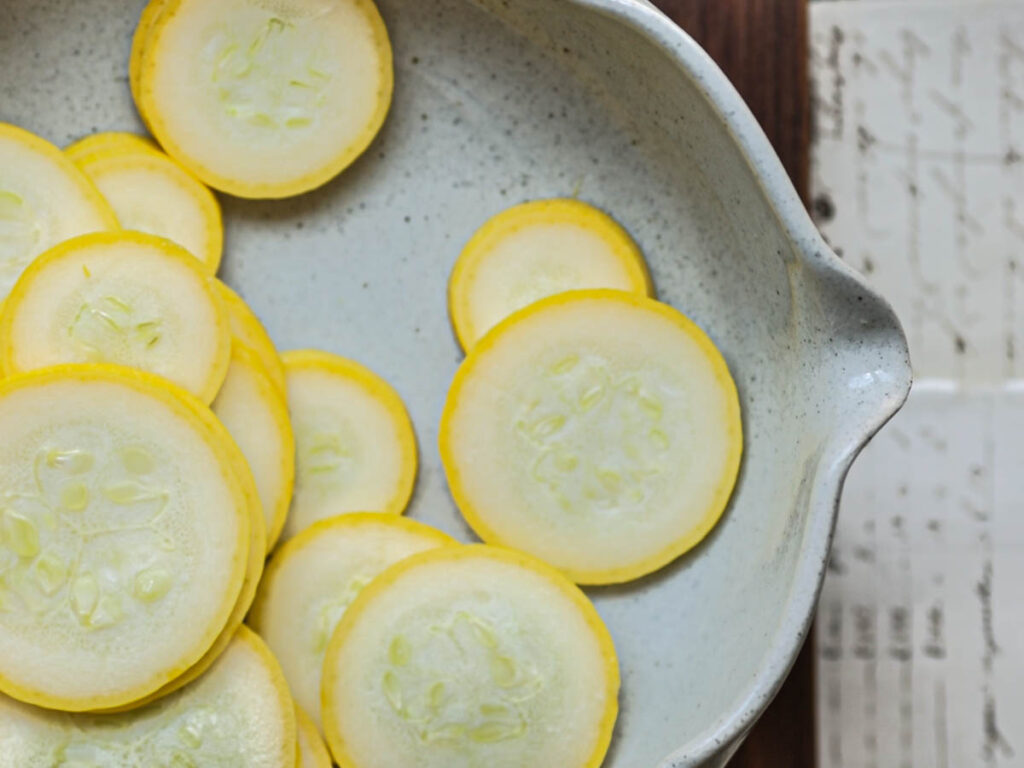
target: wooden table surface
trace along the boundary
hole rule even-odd
[[[733,82],[761,124],[804,200],[808,200],[809,132],[807,0],[653,0],[707,50]],[[782,690],[733,760],[729,768],[812,768],[815,764],[815,729],[812,642],[807,643]]]

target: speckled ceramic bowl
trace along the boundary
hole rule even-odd
[[[317,346],[358,359],[387,377],[405,398],[418,430],[423,464],[411,515],[470,539],[447,494],[435,446],[438,421],[447,386],[461,357],[446,320],[445,281],[461,245],[487,216],[526,198],[575,194],[614,213],[647,254],[660,297],[699,321],[723,350],[740,386],[748,445],[739,486],[723,522],[702,546],[659,574],[628,586],[589,590],[619,645],[623,670],[622,713],[607,767],[722,765],[775,693],[804,637],[821,582],[841,484],[855,453],[903,402],[910,380],[905,341],[892,310],[831,253],[819,237],[754,119],[718,69],[692,41],[658,12],[636,0],[380,0],[396,51],[397,89],[391,117],[370,151],[338,180],[300,199],[261,203],[224,199],[229,243],[222,274],[259,311],[280,347]],[[5,0],[0,6],[0,120],[15,122],[62,144],[99,129],[140,130],[126,87],[129,43],[141,0]]]

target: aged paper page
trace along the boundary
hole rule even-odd
[[[845,490],[818,618],[818,693],[820,765],[824,768],[959,768],[1024,766],[1024,2],[864,1],[814,3],[811,10],[812,72],[815,93],[812,198],[816,220],[832,246],[893,302],[909,337],[916,382],[907,405],[856,462]]]

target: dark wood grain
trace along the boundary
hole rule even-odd
[[[804,200],[808,200],[809,154],[808,44],[806,0],[654,0],[665,12],[684,28],[712,55],[743,96],[761,124]],[[812,642],[806,643],[786,683],[732,762],[729,768],[812,768],[815,764],[815,728]]]

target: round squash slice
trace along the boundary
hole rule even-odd
[[[295,709],[297,728],[297,740],[298,744],[296,768],[331,768],[332,764],[328,750],[316,726],[307,714],[296,704]]]
[[[129,62],[129,85],[132,96],[142,121],[149,127],[148,121],[142,111],[140,95],[140,81],[144,55],[150,34],[158,19],[166,0],[150,0],[142,11],[137,27],[133,36]]]
[[[211,406],[215,414],[227,428],[247,459],[258,490],[266,531],[266,552],[272,549],[283,527],[291,499],[295,469],[295,446],[285,398],[270,379],[255,354],[235,343],[227,375],[219,393]]]
[[[254,599],[263,574],[266,555],[266,528],[256,486],[247,464],[243,459],[236,467],[238,478],[244,489],[250,511],[250,532],[247,563],[244,580],[237,600],[221,632],[200,659],[181,674],[168,682],[155,691],[137,700],[121,706],[98,708],[90,711],[107,713],[128,711],[148,704],[182,688],[205,673],[231,643],[249,611]]]
[[[151,129],[166,151],[210,186],[241,197],[278,198],[306,192],[333,178],[365,150],[384,122],[393,90],[392,53],[383,21],[372,0],[165,0],[144,40],[137,89],[142,111]]]
[[[280,392],[284,395],[285,389],[284,368],[276,349],[268,333],[258,318],[242,298],[223,282],[217,280],[216,285],[222,300],[228,311],[231,332],[235,342],[248,349],[256,355],[264,369]]]
[[[483,545],[434,550],[411,557],[381,574],[350,607],[332,638],[325,659],[322,691],[326,737],[334,759],[343,768],[449,768],[453,766],[557,766],[561,768],[597,768],[605,756],[616,717],[619,673],[611,638],[591,603],[580,590],[555,571],[523,554]]]
[[[238,599],[246,569],[253,506],[238,472],[244,461],[227,432],[204,405],[162,378],[104,364],[54,367],[0,380],[0,569],[0,691],[32,704],[74,711],[122,706],[153,692],[197,662],[219,635]]]
[[[107,203],[89,180],[52,144],[28,132],[9,124],[0,123],[0,299],[6,296],[22,272],[35,257],[62,241],[86,233],[117,229],[117,219]]]
[[[463,250],[453,270],[449,284],[449,313],[459,342],[467,352],[496,324],[514,312],[543,298],[571,290],[609,288],[653,296],[653,288],[644,258],[629,234],[605,213],[585,203],[571,199],[552,199],[525,203],[506,210],[492,218],[479,229]]]
[[[420,523],[400,517],[368,513],[343,515],[318,522],[284,544],[271,560],[248,622],[266,641],[281,663],[296,701],[320,724],[320,683],[324,652],[336,626],[350,603],[377,574],[406,557],[430,549],[457,544],[451,537]]]
[[[221,260],[223,240],[223,227],[219,203],[209,189],[163,153],[153,149],[141,149],[135,140],[110,142],[106,147],[82,154],[74,161],[96,186],[111,205],[122,228],[150,233],[176,242],[197,258],[211,275],[215,273]]]
[[[93,155],[112,150],[146,152],[144,151],[160,152],[159,147],[149,138],[137,134],[125,132],[100,132],[91,134],[65,147],[64,153],[76,166]]]
[[[579,583],[598,584],[628,581],[660,568],[699,542],[717,522],[729,499],[738,472],[743,438],[736,387],[721,354],[697,326],[668,305],[620,291],[581,291],[549,298],[520,311],[498,326],[466,357],[449,392],[440,427],[440,450],[451,492],[466,520],[486,542],[518,548],[551,563]]]
[[[0,768],[28,768],[37,766],[126,768],[243,766],[247,768],[294,768],[297,739],[294,708],[279,666],[258,637],[241,627],[225,652],[205,676],[175,694],[149,706],[123,714],[73,714],[40,709],[0,696]]]
[[[289,408],[297,448],[295,489],[283,536],[285,540],[317,521],[338,514],[371,510],[382,513],[402,514],[412,493],[417,466],[416,446],[412,425],[399,396],[385,381],[355,362],[323,352],[303,350],[283,354]]]
[[[89,362],[117,363],[162,375],[208,403],[213,399],[225,376],[230,358],[230,334],[227,313],[217,295],[212,280],[193,256],[167,240],[133,231],[87,235],[62,243],[35,260],[18,281],[7,300],[0,322],[0,356],[7,373],[16,373],[62,363]]]

